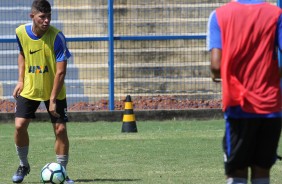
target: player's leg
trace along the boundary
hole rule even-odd
[[[17,104],[15,116],[15,125],[14,138],[16,149],[20,162],[20,164],[17,170],[13,176],[11,180],[15,183],[21,183],[26,175],[30,172],[30,167],[28,161],[29,142],[28,127],[31,120],[31,119],[35,117],[34,111],[35,112],[40,103],[40,102],[30,100],[19,96],[17,100]]]
[[[270,182],[270,172],[271,168],[277,159],[277,150],[281,132],[281,119],[279,118],[263,118],[260,123],[260,127],[257,138],[257,145],[254,158],[251,169],[251,172],[252,184],[269,184]]]
[[[67,106],[66,99],[63,100],[57,100],[56,103],[57,107],[56,110],[59,115],[60,115],[60,119],[53,116],[48,112],[51,118],[55,135],[55,146],[54,146],[57,159],[57,162],[61,164],[66,170],[69,158],[69,141],[67,131],[67,126],[66,122],[68,122],[67,112],[66,114]],[[65,183],[70,184],[74,183],[74,181],[70,180],[68,175]],[[46,107],[49,107],[49,100],[45,102]]]
[[[248,168],[246,167],[247,168],[239,169],[238,169],[229,173],[228,175],[227,173],[227,184],[245,184],[247,183],[248,173]]]
[[[252,184],[269,184],[270,182],[270,169],[265,169],[258,166],[252,166],[251,169],[251,178]]]
[[[28,130],[27,130],[29,125],[30,119],[22,118],[15,117],[15,125],[14,138],[15,144],[19,147],[25,147],[29,145],[29,139]]]
[[[14,174],[12,178],[12,180],[14,183],[18,183],[22,182],[24,178],[30,171],[30,167],[28,161],[29,141],[29,137],[27,129],[30,121],[30,119],[20,118],[15,118],[15,127],[14,138],[16,149],[16,151],[20,161],[20,164],[17,170]]]
[[[29,140],[28,127],[31,120],[29,119],[21,118],[17,118],[16,116],[15,120],[15,124],[14,139],[17,152],[20,159],[20,165],[23,166],[28,166],[27,156],[28,154]]]
[[[56,103],[56,111],[60,116],[59,118],[52,116],[52,115],[49,111],[49,101],[45,101],[45,105],[49,114],[52,123],[55,136],[55,143],[54,147],[57,158],[58,163],[59,163],[66,168],[68,162],[69,146],[69,141],[67,131],[67,127],[66,122],[68,121],[67,112],[67,106],[66,99],[62,100],[57,100]]]
[[[255,129],[248,124],[250,124],[247,119],[227,119],[226,121],[225,134],[223,140],[224,160],[225,172],[227,179],[227,184],[246,184],[248,180],[248,171],[250,164],[251,159],[251,155],[254,146],[251,144],[254,140],[253,136]]]
[[[66,168],[68,162],[69,146],[69,142],[68,138],[67,131],[66,123],[62,123],[64,122],[60,123],[53,123],[53,127],[55,135],[55,150],[57,157],[57,159],[61,165],[62,165]]]

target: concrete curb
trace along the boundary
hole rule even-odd
[[[194,120],[192,119],[200,120],[215,119],[219,119],[223,118],[223,114],[221,109],[191,109],[189,110],[142,110],[134,111],[135,116],[137,121],[143,121],[156,120],[160,121],[169,120]],[[98,121],[113,122],[122,122],[123,111],[102,111],[84,112],[78,111],[80,112],[68,112],[69,122],[94,122]],[[1,113],[0,118],[0,123],[9,123],[14,122],[14,113]],[[47,112],[40,112],[36,114],[36,119],[33,121],[50,121],[49,116]]]

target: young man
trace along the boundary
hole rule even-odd
[[[277,157],[277,151],[281,130],[281,96],[280,83],[281,69],[278,64],[276,49],[277,45],[282,50],[282,22],[281,9],[275,6],[260,0],[233,0],[212,12],[209,19],[208,28],[208,36],[207,40],[208,48],[211,52],[211,66],[212,78],[214,82],[222,81],[223,106],[224,116],[226,123],[225,135],[223,141],[225,172],[228,184],[245,184],[248,180],[248,170],[250,167],[251,175],[250,173],[252,184],[266,184],[270,183],[270,171]]]
[[[46,0],[34,0],[31,10],[30,16],[32,23],[19,26],[16,30],[16,34],[20,52],[18,58],[18,67],[19,75],[18,82],[14,90],[13,95],[17,102],[15,117],[15,130],[14,137],[16,148],[20,161],[20,165],[12,178],[13,183],[21,183],[26,175],[30,172],[30,168],[27,156],[28,156],[29,144],[28,126],[32,119],[35,118],[35,112],[43,100],[51,119],[55,135],[55,150],[57,158],[57,162],[66,167],[68,162],[69,148],[69,143],[66,124],[68,120],[66,112],[67,111],[66,92],[64,80],[66,74],[67,60],[71,55],[66,45],[66,41],[62,32],[50,25],[51,17],[51,8],[50,3]],[[75,183],[67,177],[66,183]]]

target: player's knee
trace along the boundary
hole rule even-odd
[[[66,137],[67,135],[67,131],[65,126],[59,126],[61,125],[57,126],[56,125],[55,132],[56,136],[59,137]]]
[[[15,126],[16,131],[20,132],[27,131],[28,125],[28,123],[24,122],[17,122],[16,121]]]

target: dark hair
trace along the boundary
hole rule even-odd
[[[44,13],[50,13],[51,11],[51,7],[50,3],[46,0],[34,0],[32,4],[32,11],[38,11]]]

